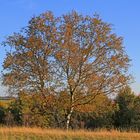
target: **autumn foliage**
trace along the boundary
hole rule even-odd
[[[3,73],[3,83],[7,86],[9,86],[10,91],[17,96],[22,92],[34,96],[38,96],[40,105],[42,112],[50,107],[55,116],[59,120],[56,115],[59,112],[65,119],[66,127],[69,128],[71,117],[73,112],[79,109],[84,112],[89,110],[98,96],[102,95],[108,97],[109,95],[117,93],[122,87],[128,84],[130,78],[127,72],[129,65],[129,59],[123,46],[123,39],[112,32],[111,25],[105,22],[97,15],[93,16],[93,17],[81,15],[74,11],[56,18],[51,12],[43,13],[37,17],[33,17],[29,22],[28,26],[22,29],[20,33],[15,33],[7,38],[7,39],[4,43],[5,46],[9,46],[11,51],[8,51],[3,65],[4,70]],[[55,109],[56,106],[60,108]]]

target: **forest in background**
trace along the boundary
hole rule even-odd
[[[75,110],[74,114],[72,116],[70,128],[73,129],[88,129],[92,130],[97,129],[104,129],[104,128],[108,130],[114,129],[123,130],[134,130],[139,131],[140,129],[140,96],[133,93],[129,87],[124,88],[120,90],[120,91],[115,99],[110,99],[107,97],[103,95],[98,96],[92,105],[84,106],[84,110],[79,108]],[[52,96],[48,97],[49,103],[48,101],[48,106],[49,106],[45,111],[41,110],[42,106],[42,101],[38,96],[34,95],[29,95],[25,93],[21,93],[19,97],[17,98],[13,98],[6,100],[1,100],[0,103],[0,122],[1,126],[20,126],[31,127],[54,128],[65,128],[66,116],[65,111],[66,113],[66,109],[65,105],[68,103],[64,100],[63,94],[56,103],[56,97]],[[89,111],[89,108],[91,110],[93,111]]]

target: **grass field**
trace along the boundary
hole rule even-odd
[[[95,132],[89,131],[80,130],[72,131],[68,131],[68,132],[64,130],[50,129],[31,128],[27,128],[21,127],[23,128],[13,127],[14,128],[1,127],[0,130],[0,140],[140,140],[140,134],[135,132],[121,132],[113,130],[111,131],[103,131],[105,130],[97,131],[93,131]]]

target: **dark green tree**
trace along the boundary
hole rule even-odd
[[[133,118],[134,118],[135,114],[134,111],[135,113],[134,107],[135,95],[132,91],[130,87],[128,87],[128,86],[120,90],[119,94],[117,96],[115,101],[117,105],[118,104],[119,109],[120,110],[116,111],[114,118],[115,123],[114,124],[115,126],[120,128],[124,128],[126,129],[131,127]]]
[[[140,96],[139,95],[135,97],[134,104],[134,117],[132,121],[132,128],[138,130],[140,130]]]

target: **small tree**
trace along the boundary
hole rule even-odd
[[[134,118],[132,118],[132,124],[131,125],[133,129],[136,129],[140,131],[140,95],[136,96],[135,95],[134,106],[133,111],[134,109],[133,114],[134,112],[133,116],[134,114]]]
[[[122,89],[119,92],[118,96],[116,97],[116,101],[115,101],[118,105],[119,109],[120,110],[116,111],[115,116],[115,125],[116,127],[125,128],[130,128],[132,126],[132,122],[135,116],[135,112],[134,108],[135,98],[136,97],[133,92],[132,92],[130,87],[126,87]]]

